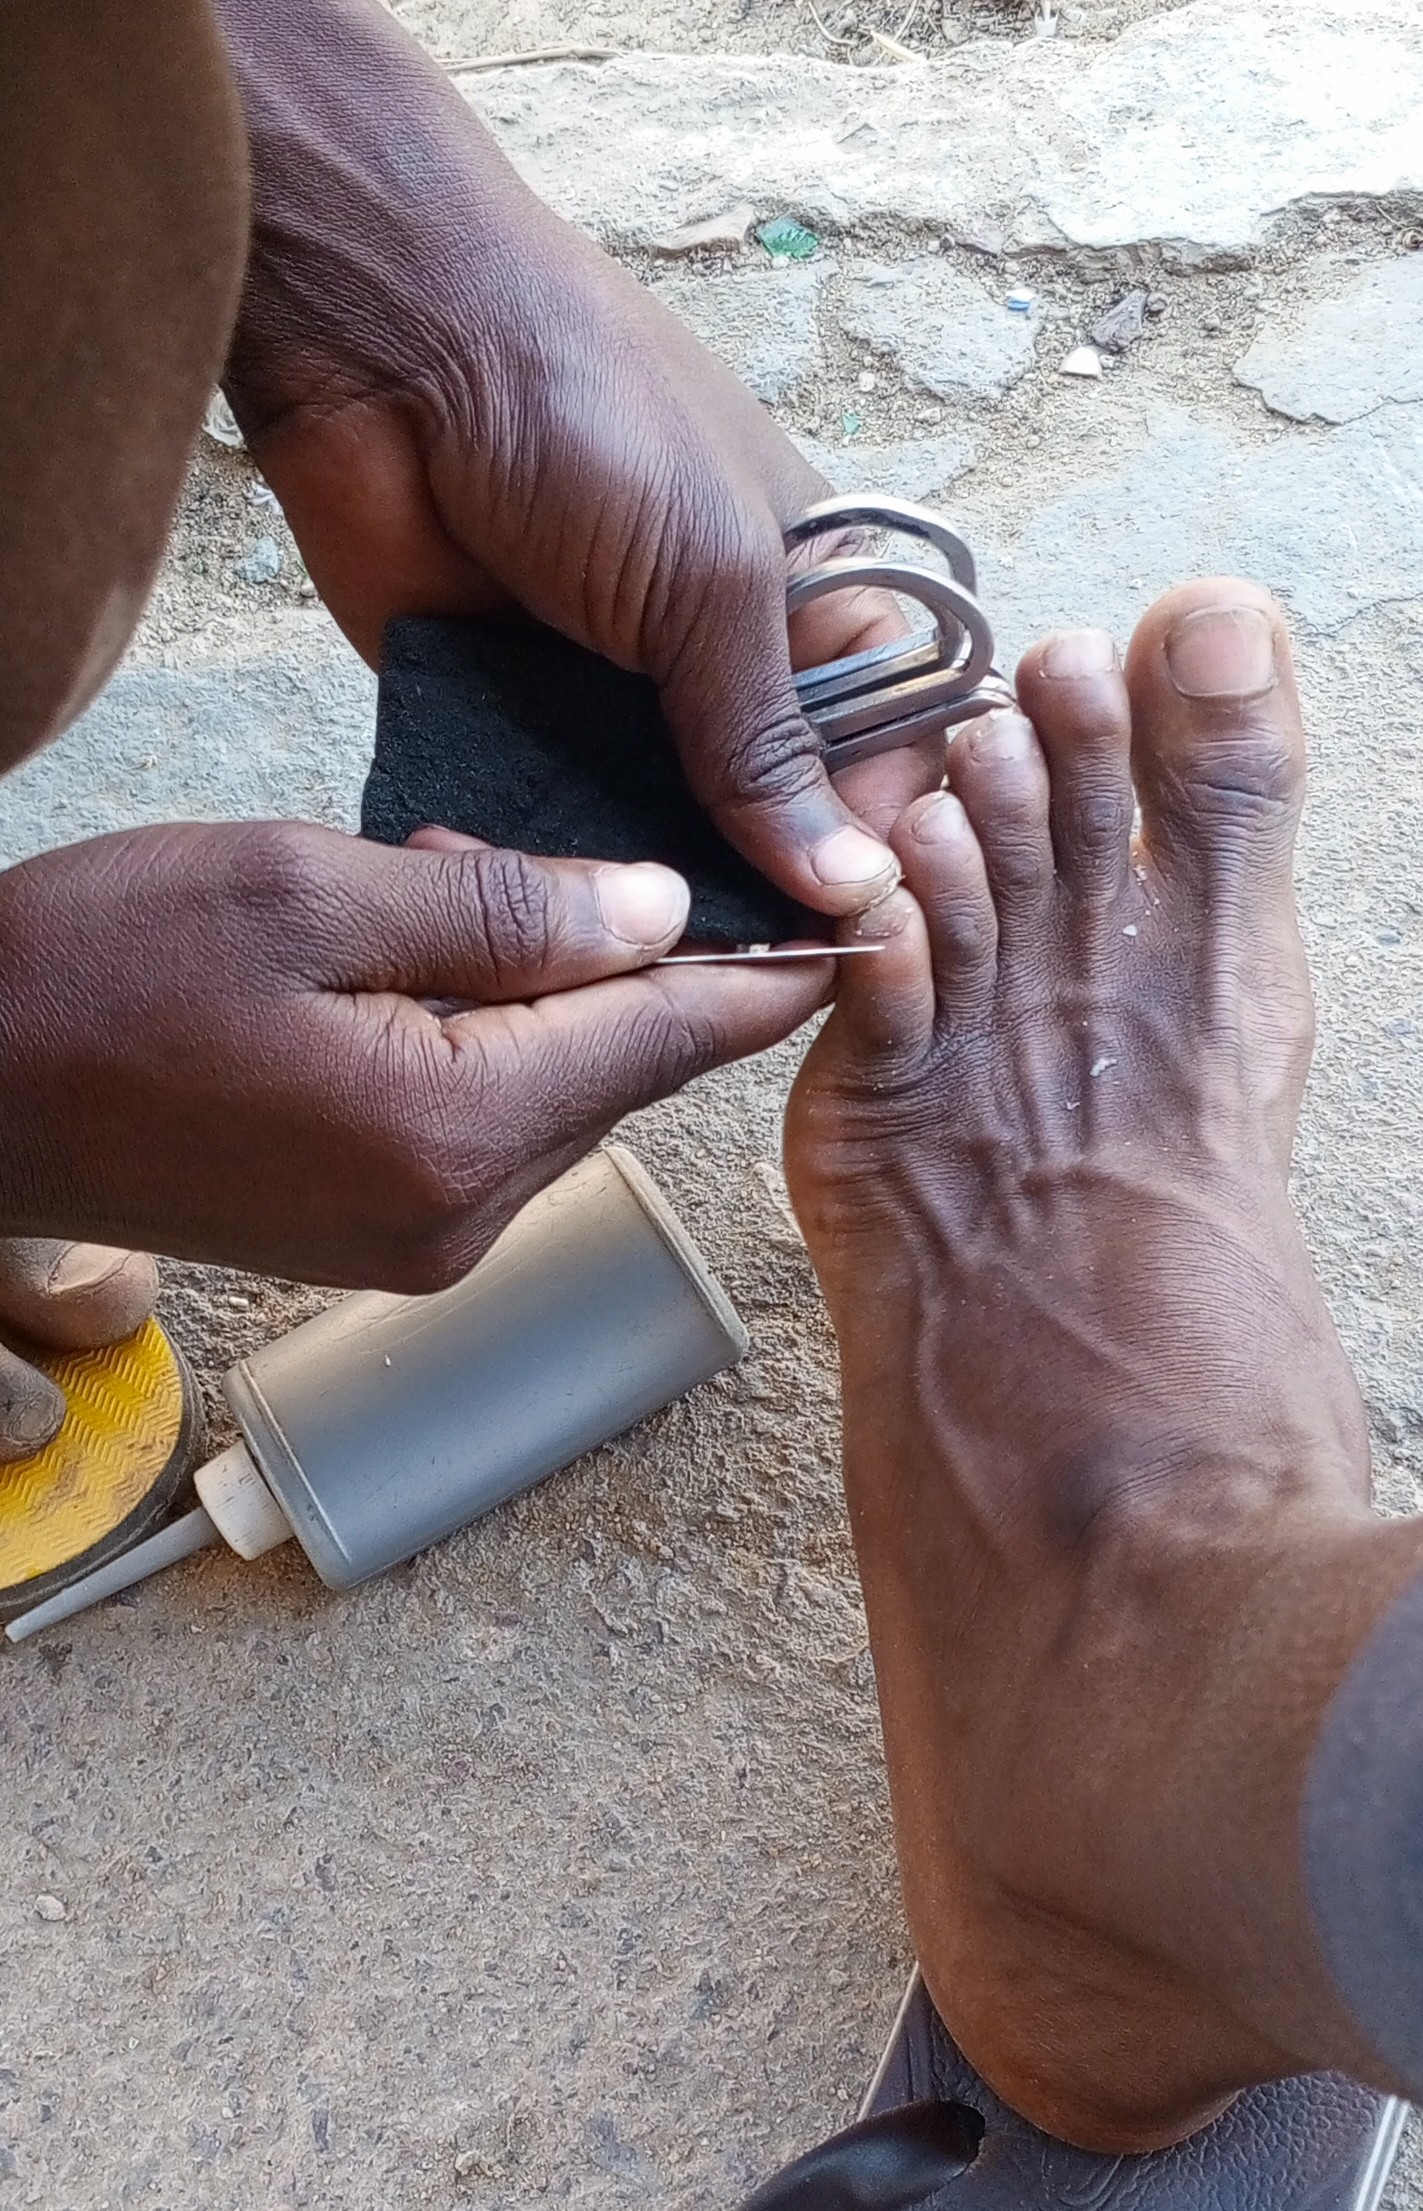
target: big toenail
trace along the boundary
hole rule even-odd
[[[1046,644],[1040,664],[1044,675],[1061,680],[1079,680],[1109,673],[1117,666],[1116,648],[1110,634],[1100,628],[1058,632]]]
[[[1035,741],[1035,731],[1026,717],[1012,709],[1003,709],[987,716],[973,727],[969,735],[969,745],[974,758],[982,761],[1009,763],[1027,757]]]
[[[950,793],[941,791],[926,800],[914,816],[911,825],[911,833],[915,841],[931,845],[949,843],[967,834],[969,830],[968,816],[960,801]]]
[[[1274,625],[1259,607],[1243,605],[1205,608],[1183,616],[1169,631],[1165,648],[1172,679],[1179,693],[1188,698],[1248,698],[1270,690],[1276,679]]]

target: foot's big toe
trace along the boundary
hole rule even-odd
[[[101,1245],[44,1238],[0,1239],[0,1320],[32,1341],[55,1350],[89,1349],[120,1341],[135,1331],[151,1311],[158,1294],[158,1272],[152,1257]]]
[[[0,1467],[34,1455],[53,1439],[63,1421],[66,1409],[64,1396],[50,1379],[0,1343]]]
[[[1287,882],[1304,781],[1304,743],[1287,633],[1279,605],[1259,587],[1233,579],[1206,579],[1178,588],[1156,603],[1137,627],[1126,662],[1132,712],[1132,764],[1148,846],[1157,865],[1169,874],[1177,862],[1208,873],[1219,888]]]

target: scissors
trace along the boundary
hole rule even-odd
[[[813,506],[785,531],[786,550],[847,528],[877,528],[920,540],[944,556],[948,573],[913,561],[869,555],[832,558],[800,572],[787,586],[787,612],[841,589],[872,587],[917,600],[933,616],[933,628],[799,673],[794,682],[803,713],[821,738],[825,767],[831,772],[1016,702],[1011,687],[996,666],[993,634],[978,599],[974,558],[963,538],[932,510],[892,497],[835,497]]]
[[[914,599],[933,616],[933,628],[798,673],[794,681],[801,710],[821,740],[823,762],[831,772],[1017,702],[1011,687],[996,665],[992,631],[978,599],[974,558],[964,539],[933,511],[907,501],[886,497],[832,497],[810,508],[784,532],[787,551],[819,536],[855,528],[875,528],[918,539],[942,555],[948,572],[918,562],[867,555],[827,559],[798,573],[786,587],[787,612],[836,591],[869,586]],[[665,956],[659,964],[720,964],[751,959],[793,961],[873,953],[879,945],[755,948]]]

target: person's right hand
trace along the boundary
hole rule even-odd
[[[829,962],[781,968],[647,968],[682,933],[687,889],[668,869],[533,859],[489,849],[394,851],[307,825],[168,826],[121,834],[47,854],[0,875],[0,1234],[80,1236],[338,1285],[427,1292],[460,1276],[533,1193],[590,1149],[628,1111],[674,1091],[694,1075],[786,1037],[828,992]]]

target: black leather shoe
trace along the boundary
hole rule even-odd
[[[821,2145],[756,2192],[742,2211],[1072,2211],[1356,2211],[1376,2211],[1398,2144],[1407,2106],[1334,2074],[1308,2074],[1247,2091],[1216,2121],[1172,2149],[1137,2157],[1096,2155],[1055,2142],[1010,2110],[981,2081],[946,2032],[916,1972],[857,2126]]]

